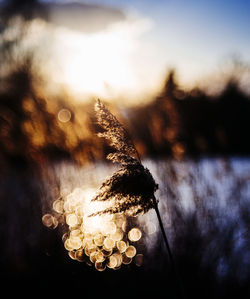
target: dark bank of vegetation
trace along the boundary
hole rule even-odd
[[[250,126],[250,99],[239,87],[236,81],[231,78],[227,83],[224,89],[219,95],[213,96],[209,96],[199,88],[186,92],[180,89],[174,78],[174,71],[170,72],[166,81],[165,88],[160,96],[147,106],[139,107],[131,112],[130,120],[129,124],[135,138],[142,147],[146,154],[152,156],[172,156],[178,158],[187,156],[191,157],[210,156],[230,156],[234,155],[241,156],[248,156],[250,153],[250,141],[247,137]]]
[[[147,105],[126,109],[126,114],[120,109],[119,102],[116,106],[109,104],[112,109],[126,125],[135,142],[137,148],[142,157],[154,157],[177,158],[215,156],[250,156],[250,142],[248,136],[250,125],[250,99],[238,86],[233,80],[229,81],[224,90],[219,95],[212,97],[197,89],[186,92],[180,89],[174,79],[174,73],[170,71],[165,87],[161,95]],[[93,112],[94,101],[87,104],[76,104],[68,100],[68,96],[62,95],[55,98],[49,98],[41,92],[42,78],[37,78],[32,69],[32,59],[28,58],[23,62],[14,67],[13,71],[1,80],[0,101],[0,152],[2,164],[8,161],[17,165],[23,161],[30,162],[43,162],[63,159],[72,160],[81,164],[104,158],[111,149],[103,141],[96,138],[96,127]],[[62,109],[67,109],[72,114],[70,119],[67,123],[59,122],[57,113]]]

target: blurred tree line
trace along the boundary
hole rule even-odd
[[[43,78],[39,71],[39,67],[34,58],[35,48],[24,52],[21,46],[31,20],[36,16],[46,19],[46,11],[39,8],[39,2],[32,0],[23,1],[21,7],[19,1],[13,0],[5,3],[0,12],[0,164],[4,169],[7,164],[21,169],[24,165],[39,164],[60,160],[72,160],[80,164],[104,158],[111,148],[101,139],[97,138],[96,133],[98,128],[95,122],[93,107],[94,100],[84,103],[80,103],[74,99],[64,90],[58,91],[56,95],[49,95],[44,87],[49,78]],[[186,157],[215,156],[246,155],[250,155],[250,142],[248,138],[250,107],[250,97],[240,89],[239,82],[235,79],[244,65],[234,70],[223,91],[216,96],[209,96],[204,90],[197,88],[187,91],[181,89],[175,79],[175,74],[172,69],[166,78],[165,85],[160,95],[147,104],[129,108],[121,108],[118,98],[116,104],[108,104],[109,108],[127,127],[134,140],[140,154],[144,157],[172,157],[178,159]],[[62,110],[66,110],[70,117],[66,120],[58,117]],[[18,19],[17,26],[14,22],[16,15],[23,16]]]
[[[209,96],[199,88],[186,92],[180,89],[174,78],[174,74],[172,70],[168,75],[164,89],[160,95],[147,105],[121,109],[117,106],[108,104],[110,108],[125,125],[132,136],[140,154],[144,157],[172,157],[178,159],[189,157],[216,156],[248,156],[250,152],[250,142],[248,138],[248,132],[250,125],[250,98],[240,90],[236,82],[232,80],[228,82],[224,90],[215,97]],[[111,148],[103,140],[96,137],[97,128],[93,108],[94,100],[87,103],[80,104],[70,100],[70,96],[64,93],[53,98],[48,98],[42,89],[43,79],[36,75],[32,67],[32,57],[27,57],[22,61],[14,64],[9,72],[0,77],[0,155],[2,163],[8,161],[15,164],[37,162],[71,159],[81,164],[104,158]],[[58,116],[62,109],[67,110],[70,114],[69,120],[62,122]]]
[[[144,154],[151,156],[172,156],[177,159],[187,156],[191,157],[204,156],[229,156],[233,155],[246,156],[250,155],[250,143],[248,138],[248,134],[250,126],[250,97],[240,89],[238,83],[233,77],[229,78],[223,91],[219,94],[215,96],[210,96],[200,89],[196,88],[186,92],[180,89],[175,80],[174,71],[170,71],[166,81],[164,90],[154,101],[143,107],[139,107],[131,111],[130,125],[130,129],[138,143],[141,150]]]

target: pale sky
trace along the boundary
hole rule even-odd
[[[78,94],[84,91],[87,95],[101,96],[111,98],[142,98],[146,96],[153,96],[160,88],[163,80],[169,68],[176,68],[179,83],[184,86],[191,86],[217,71],[222,64],[236,54],[243,61],[250,64],[250,1],[213,0],[208,1],[202,0],[92,0],[77,2],[81,4],[89,4],[89,10],[86,5],[79,9],[70,9],[62,5],[51,10],[51,21],[53,28],[39,24],[34,26],[32,38],[43,37],[47,41],[46,52],[47,65],[54,74],[53,78],[60,84],[70,87]],[[72,3],[77,1],[41,1],[43,2],[64,3]],[[44,45],[38,39],[38,45]]]
[[[185,81],[193,80],[217,68],[220,63],[234,55],[240,56],[243,61],[250,62],[250,0],[184,0],[93,0],[89,1],[77,1],[84,3],[98,3],[104,5],[109,5],[120,9],[130,14],[137,14],[141,17],[150,20],[152,26],[144,33],[142,37],[146,42],[151,43],[157,48],[155,60],[160,64],[169,67],[176,67],[181,78]],[[63,1],[66,2],[74,2],[72,1]]]

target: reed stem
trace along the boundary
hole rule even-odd
[[[156,199],[154,195],[153,197],[154,207],[158,220],[162,235],[166,246],[172,268],[174,275],[180,298],[185,299],[185,297],[182,282],[176,267],[172,252],[170,248],[170,247],[165,230],[163,224],[161,216],[158,208],[158,204]]]

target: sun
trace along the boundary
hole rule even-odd
[[[116,23],[100,31],[93,33],[82,32],[74,30],[61,26],[54,26],[38,19],[31,22],[29,33],[26,37],[26,44],[30,46],[36,47],[36,52],[39,68],[47,79],[48,84],[52,90],[63,88],[76,99],[83,101],[95,97],[99,97],[109,100],[124,100],[132,102],[137,102],[139,98],[144,100],[155,95],[161,87],[161,81],[162,75],[153,57],[156,57],[151,48],[146,45],[142,37],[144,32],[146,32],[150,26],[148,20],[140,19],[135,19]]]
[[[61,69],[55,77],[56,81],[65,85],[73,91],[79,94],[108,96],[112,93],[122,92],[129,87],[136,83],[136,79],[133,74],[133,68],[130,61],[134,46],[133,42],[115,30],[111,30],[103,33],[91,34],[85,34],[73,32],[69,30],[62,29],[57,31],[57,43],[61,48],[61,52],[57,47],[57,59]]]

